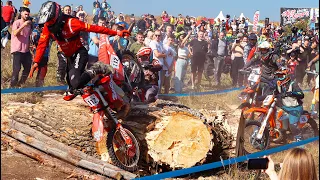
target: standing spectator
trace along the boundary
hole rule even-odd
[[[76,17],[81,18],[79,17],[84,17],[84,19],[86,19],[88,15],[83,9],[83,7],[81,4],[79,7],[79,11],[77,12]]]
[[[318,179],[316,166],[312,154],[306,150],[302,148],[294,148],[289,152],[287,153],[282,164],[282,165],[279,176],[277,174],[274,168],[274,163],[270,156],[266,157],[269,159],[268,166],[268,167],[264,172],[269,176],[271,180],[290,180],[294,179],[299,180],[316,180]]]
[[[170,19],[169,16],[166,11],[163,11],[161,17],[162,18],[162,22],[164,25],[165,26],[169,24],[170,22],[169,23]]]
[[[221,82],[220,80],[225,57],[228,55],[228,49],[227,51],[228,46],[227,41],[226,41],[224,32],[220,32],[217,40],[213,42],[212,49],[212,51],[214,58],[215,73],[214,71],[215,84],[216,86],[220,86]]]
[[[154,36],[154,32],[150,30],[147,32],[147,36],[144,41],[144,45],[148,47],[149,47],[150,42],[152,41],[154,37],[152,36]]]
[[[57,49],[58,65],[56,78],[58,83],[61,84],[66,84],[66,80],[65,82],[66,77],[67,61],[67,60],[64,53],[62,51],[58,44],[57,47]],[[72,16],[71,15],[71,6],[67,5],[62,8],[64,14]]]
[[[136,36],[137,41],[132,44],[131,43],[130,50],[133,54],[137,54],[137,53],[140,49],[140,48],[144,46],[144,36],[142,32],[138,32]]]
[[[39,69],[36,77],[36,81],[35,86],[37,87],[41,87],[42,85],[43,87],[45,75],[46,77],[48,66],[47,68],[49,58],[50,56],[50,51],[52,43],[52,39],[51,39],[48,46],[47,47],[40,63],[39,64],[38,69]],[[36,48],[38,45],[38,41],[39,41],[42,30],[42,28],[40,29],[38,25],[37,25],[35,29],[33,30],[32,35],[32,45],[33,49],[31,52],[33,58],[33,60],[36,53]]]
[[[116,24],[120,26],[122,26],[126,29],[130,28],[129,27],[128,22],[127,24],[124,20],[124,16],[119,16],[119,20]]]
[[[238,85],[240,88],[243,84],[243,75],[238,73],[239,69],[242,69],[244,66],[243,56],[244,50],[245,45],[246,47],[247,42],[247,38],[245,35],[244,38],[242,33],[237,34],[237,38],[233,44],[231,50],[234,57],[233,61],[232,59],[231,71],[231,75],[234,88],[235,87]]]
[[[173,35],[173,29],[172,25],[167,25],[166,30],[165,34],[164,32],[163,34],[164,40],[163,38],[163,43],[166,44],[167,43],[167,39],[168,37]]]
[[[311,70],[316,70],[317,73],[319,73],[319,51],[318,46],[319,42],[314,39],[312,39],[311,48],[310,57],[310,61],[308,63],[308,69]],[[314,78],[314,75],[310,74],[308,74],[307,77],[307,83],[310,87],[311,86],[310,82],[312,81],[310,80]]]
[[[98,18],[102,16],[101,15],[100,3],[97,3],[96,2],[95,7],[93,10],[93,15],[94,15],[93,19],[93,23],[96,24],[98,23]]]
[[[111,44],[114,50],[119,58],[120,59],[122,59],[121,53],[122,55],[123,50],[125,50],[128,44],[128,40],[124,38],[117,35],[115,36],[109,37],[110,44]],[[114,27],[112,29],[119,31],[125,30],[123,26],[114,25]]]
[[[149,45],[153,52],[153,59],[157,59],[161,65],[162,66],[164,66],[164,59],[166,56],[165,50],[161,41],[161,32],[160,30],[156,30],[154,34],[154,38],[150,43]],[[161,91],[163,82],[164,80],[161,78],[163,77],[162,74],[164,73],[162,69],[160,72],[159,80],[158,85],[159,83],[159,91]]]
[[[191,30],[191,27],[192,23],[189,16],[187,15],[185,19],[184,20],[184,29],[187,31]]]
[[[20,85],[24,84],[27,79],[31,67],[32,61],[30,51],[29,49],[30,45],[30,36],[32,32],[31,26],[32,22],[29,19],[30,10],[27,8],[22,8],[21,15],[21,19],[14,21],[12,28],[11,50],[11,54],[13,54],[13,69],[11,81],[11,87],[16,87]],[[22,75],[19,82],[18,79],[19,73],[21,68],[21,64],[23,66],[23,70]]]
[[[197,82],[197,86],[200,86],[201,84],[202,75],[204,68],[204,64],[206,59],[206,55],[208,51],[208,43],[205,41],[204,36],[205,31],[199,31],[198,34],[198,38],[191,41],[189,45],[189,50],[192,56],[191,63],[191,70],[192,74],[191,75],[191,79],[192,89],[196,88],[195,87],[195,82],[197,76],[198,81]]]
[[[174,61],[176,58],[177,54],[175,50],[172,47],[174,43],[175,37],[172,35],[167,38],[167,43],[163,45],[164,49],[166,52],[166,56],[164,60],[164,64],[162,70],[162,76],[164,88],[164,94],[168,94],[169,93],[171,77],[173,70],[174,65]],[[161,92],[161,89],[160,90]]]
[[[3,6],[2,9],[2,15],[3,19],[8,27],[14,19],[15,10],[12,6],[12,1],[7,1],[6,4],[6,6]]]
[[[139,31],[144,32],[147,30],[147,25],[145,24],[147,24],[145,15],[143,15],[142,19],[141,19],[137,22],[137,26]]]
[[[88,70],[94,63],[98,61],[98,57],[99,43],[100,34],[92,32],[90,32],[89,35],[89,47],[88,56],[89,54],[87,68]],[[106,26],[106,19],[104,17],[100,17],[98,21],[98,26]]]
[[[179,39],[178,48],[178,58],[175,65],[175,76],[174,81],[175,83],[174,88],[176,93],[181,93],[182,91],[183,86],[183,82],[187,69],[188,62],[190,55],[188,47],[186,45],[187,41],[189,38],[192,32],[193,31],[189,31],[187,36],[185,33],[180,33],[177,37],[178,41]]]
[[[108,4],[106,0],[103,0],[102,4],[101,2],[101,7],[103,10],[103,17],[107,17],[108,16],[107,12],[111,9],[111,5],[109,3]]]
[[[97,0],[93,2],[93,8],[96,8],[97,3],[98,4],[100,8],[100,4],[99,0]]]
[[[296,71],[299,73],[296,73],[296,81],[301,84],[302,84],[304,77],[306,73],[305,70],[309,61],[309,57],[311,52],[311,49],[309,45],[309,39],[306,35],[306,37],[304,37],[304,42],[301,46],[301,47],[303,50],[303,51],[299,56],[299,63],[296,68]]]

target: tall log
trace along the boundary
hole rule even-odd
[[[34,159],[40,162],[40,163],[51,167],[56,168],[63,172],[67,174],[70,174],[69,179],[70,177],[77,178],[82,178],[94,180],[105,180],[109,179],[109,178],[99,175],[97,175],[93,173],[83,169],[74,166],[70,164],[58,159],[48,155],[42,152],[23,143],[22,143],[15,139],[5,134],[1,133],[1,141],[11,146],[14,150]]]

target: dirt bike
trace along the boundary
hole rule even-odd
[[[315,75],[315,85],[312,89],[311,91],[312,91],[314,95],[312,101],[311,107],[311,111],[313,118],[320,118],[318,117],[319,115],[319,74],[314,71],[310,71],[306,70],[305,72],[309,74],[311,74]]]
[[[241,111],[243,112],[248,109],[255,106],[258,106],[257,98],[260,86],[259,87],[261,72],[261,68],[258,66],[254,67],[251,67],[246,70],[241,69],[240,68],[239,73],[245,74],[249,74],[248,80],[248,84],[245,89],[242,90],[238,97],[242,103],[241,104],[238,108],[239,109],[243,110]],[[249,114],[244,114],[246,119],[249,117],[253,118],[253,114],[251,113]]]
[[[138,169],[138,163],[140,159],[140,150],[139,143],[133,132],[129,130],[130,129],[120,123],[115,112],[119,112],[120,109],[124,107],[124,102],[121,96],[116,91],[112,75],[107,75],[103,76],[99,75],[95,82],[91,85],[87,85],[81,89],[74,90],[72,95],[68,95],[64,97],[64,100],[69,101],[75,98],[76,96],[81,95],[84,101],[90,106],[91,110],[94,114],[93,116],[92,135],[96,142],[97,153],[100,154],[102,160],[107,161],[106,157],[110,157],[113,164],[125,170],[133,172]]]
[[[246,122],[244,131],[243,142],[243,147],[246,154],[267,149],[271,141],[275,143],[279,143],[285,141],[289,139],[286,133],[291,130],[288,127],[289,121],[283,110],[280,110],[277,112],[276,104],[278,100],[277,94],[275,89],[271,95],[269,95],[264,99],[262,107],[254,107],[247,110],[246,109],[246,113],[250,113],[253,112],[259,114],[257,120],[250,120]],[[303,139],[306,139],[311,137],[318,136],[318,128],[316,123],[308,111],[303,111],[298,122],[298,127],[302,133]]]

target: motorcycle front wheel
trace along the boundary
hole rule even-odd
[[[132,141],[132,145],[130,148],[125,141],[125,140],[121,134],[120,129],[114,128],[108,133],[107,140],[107,144],[108,152],[113,163],[117,166],[127,171],[133,172],[137,170],[138,168],[138,163],[140,159],[140,145],[136,137],[133,133],[127,126],[123,125],[122,124],[124,130],[131,140]]]
[[[251,120],[247,121],[245,126],[243,140],[243,144],[244,152],[245,154],[249,154],[264,150],[268,148],[270,142],[269,137],[269,132],[267,128],[265,129],[262,137],[261,140],[256,139],[256,137],[261,126],[261,123],[255,120]]]

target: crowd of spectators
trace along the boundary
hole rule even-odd
[[[63,13],[76,17],[85,22],[91,21],[91,17],[94,25],[105,26],[117,30],[128,29],[131,23],[135,23],[132,33],[133,38],[124,38],[117,36],[109,37],[110,43],[121,60],[123,50],[129,49],[134,55],[142,47],[151,47],[153,51],[153,58],[158,59],[163,67],[161,71],[159,80],[160,90],[164,87],[164,93],[169,93],[170,89],[178,93],[182,93],[184,87],[190,85],[190,89],[195,89],[201,87],[201,82],[206,62],[209,61],[214,61],[214,85],[221,86],[221,76],[228,59],[231,63],[230,76],[234,87],[244,85],[244,77],[238,72],[247,62],[251,58],[249,53],[257,51],[257,44],[262,41],[268,40],[271,44],[284,38],[284,30],[282,26],[276,26],[274,23],[268,24],[258,32],[254,32],[258,39],[256,42],[252,42],[249,37],[252,32],[248,25],[248,18],[230,18],[230,14],[226,16],[226,20],[218,20],[214,22],[207,20],[200,20],[194,17],[180,14],[176,17],[170,15],[165,11],[162,12],[160,21],[156,19],[154,15],[149,14],[145,14],[140,18],[136,18],[133,13],[128,18],[121,12],[117,15],[111,9],[111,5],[105,0],[101,2],[94,0],[92,16],[89,16],[81,4],[74,9],[69,4],[62,7]],[[18,86],[25,81],[25,76],[30,67],[34,50],[37,44],[37,37],[40,37],[41,29],[36,23],[30,24],[32,19],[26,19],[25,23],[22,16],[14,22],[15,16],[28,12],[27,18],[30,12],[27,7],[31,2],[24,3],[18,14],[11,1],[7,1],[5,6],[2,6],[2,29],[6,26],[12,26],[13,32],[18,29],[19,33],[13,33],[12,38],[8,37],[9,32],[4,36],[2,36],[1,42],[3,49],[6,45],[6,42],[11,38],[11,52],[14,56],[13,73],[11,86],[14,87]],[[280,56],[290,62],[295,62],[295,76],[297,81],[301,84],[305,75],[304,71],[307,67],[309,62],[319,54],[316,50],[318,46],[318,28],[301,30],[293,26],[290,41],[291,50]],[[94,62],[98,61],[98,54],[99,34],[95,33],[86,33],[84,32],[80,34],[82,43],[89,52],[89,59],[87,67],[90,67]],[[57,82],[64,84],[65,80],[66,59],[57,45],[59,63],[57,69]],[[24,71],[20,83],[16,83],[20,68],[17,52],[22,53],[29,53],[28,47],[33,47],[33,49],[27,63],[19,62],[24,66]],[[184,82],[188,65],[191,65],[191,77],[188,84]],[[17,41],[25,44],[22,49],[13,49],[17,46]],[[43,80],[47,70],[42,70],[42,74]],[[312,76],[308,75],[307,83],[310,83]],[[26,39],[16,38],[23,35]],[[32,41],[29,41],[28,35],[31,35]],[[298,47],[300,53],[295,53]],[[38,87],[44,83],[38,83]],[[44,64],[46,69],[47,63]],[[316,68],[313,64],[312,68]]]

